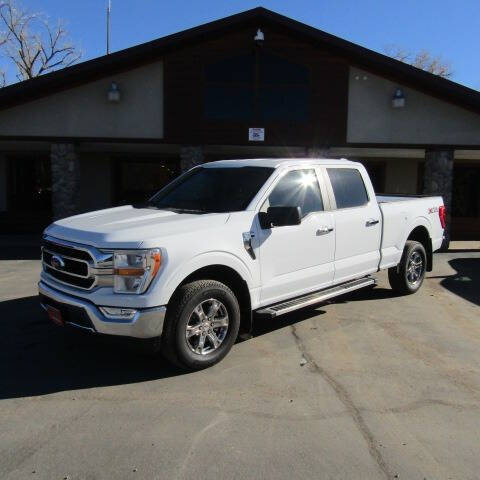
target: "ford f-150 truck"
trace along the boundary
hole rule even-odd
[[[387,268],[391,287],[402,294],[412,294],[420,288],[426,271],[432,270],[433,252],[441,247],[445,223],[445,208],[441,197],[376,196],[367,172],[361,164],[345,160],[313,159],[250,159],[213,162],[192,168],[161,190],[143,205],[128,205],[78,215],[54,222],[44,232],[42,252],[43,268],[39,285],[40,302],[55,323],[79,328],[95,333],[144,339],[152,350],[161,350],[170,361],[185,369],[201,369],[216,363],[228,353],[239,334],[248,334],[257,315],[275,317],[375,283],[374,273]]]

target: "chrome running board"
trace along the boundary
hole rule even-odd
[[[372,277],[367,277],[355,280],[354,280],[319,291],[269,306],[260,308],[256,313],[270,317],[274,317],[285,314],[304,307],[316,304],[337,296],[362,288],[376,284],[376,280]]]

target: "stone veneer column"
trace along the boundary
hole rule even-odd
[[[72,144],[51,144],[51,156],[52,202],[53,219],[56,220],[70,216],[77,213],[79,190],[80,173],[79,156],[76,146]]]
[[[203,147],[199,146],[182,146],[180,150],[180,162],[181,174],[197,165],[204,163]]]
[[[424,194],[431,195],[439,195],[443,197],[447,212],[446,220],[445,241],[442,248],[447,250],[450,239],[451,215],[453,170],[454,154],[454,150],[432,150],[426,150],[425,155],[424,188]]]

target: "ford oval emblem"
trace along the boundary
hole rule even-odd
[[[65,263],[63,259],[59,256],[57,255],[53,255],[51,258],[50,263],[52,267],[58,270],[60,270],[64,269],[65,265]]]

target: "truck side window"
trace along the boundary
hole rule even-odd
[[[302,218],[312,212],[323,211],[324,209],[317,178],[314,169],[304,169],[302,170],[293,170],[285,174],[278,182],[261,208],[261,212],[266,212],[269,206],[301,206]]]
[[[338,209],[356,207],[366,205],[368,202],[368,196],[361,174],[357,169],[341,168],[328,168],[327,170],[331,182],[335,197],[336,203]]]

